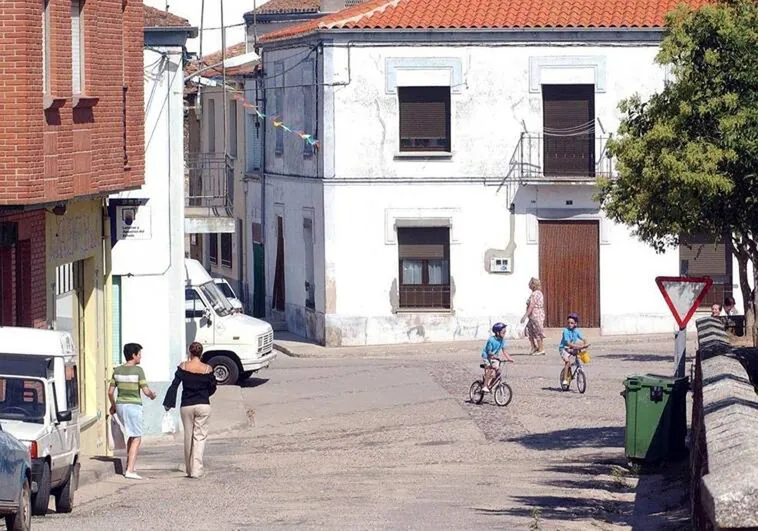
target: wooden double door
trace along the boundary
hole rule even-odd
[[[580,328],[596,328],[600,326],[599,222],[594,220],[580,221],[549,221],[539,221],[539,271],[546,308],[546,327],[557,328],[565,326],[567,316],[571,311],[580,315]]]

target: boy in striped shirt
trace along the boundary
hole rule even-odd
[[[108,394],[111,405],[110,412],[111,416],[117,413],[123,425],[125,434],[127,438],[127,464],[124,476],[129,479],[143,479],[134,471],[137,454],[141,443],[143,431],[143,418],[141,392],[153,401],[157,395],[148,387],[143,369],[140,366],[142,346],[136,343],[129,343],[124,346],[123,352],[126,363],[114,369],[109,388]],[[117,400],[113,395],[118,389]]]

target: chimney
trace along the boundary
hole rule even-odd
[[[320,13],[333,13],[342,10],[346,8],[346,0],[320,0]]]

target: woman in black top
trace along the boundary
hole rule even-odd
[[[202,344],[194,341],[189,348],[190,360],[181,363],[178,367],[173,381],[167,392],[163,405],[167,411],[175,407],[178,388],[180,383],[183,387],[180,412],[184,430],[184,443],[186,472],[188,477],[197,478],[203,475],[203,455],[205,443],[207,436],[207,425],[211,410],[209,398],[216,390],[216,380],[211,367],[201,361],[203,350]]]

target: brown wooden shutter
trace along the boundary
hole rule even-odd
[[[399,259],[427,259],[431,260],[444,259],[449,257],[449,228],[398,228]]]
[[[411,151],[450,151],[450,87],[399,87],[399,91],[401,149]],[[427,145],[424,141],[430,141]]]
[[[594,102],[594,85],[542,85],[543,94],[544,156],[544,172],[545,176],[584,177],[593,177],[595,173],[594,128],[588,130],[588,124],[594,124],[595,117]]]

